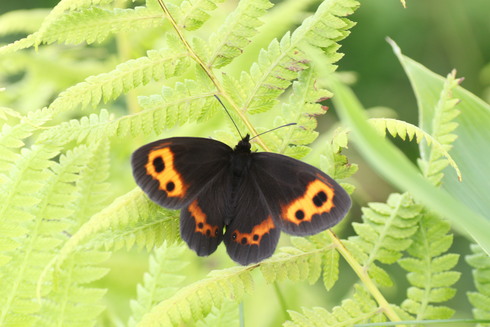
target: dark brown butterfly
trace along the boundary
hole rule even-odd
[[[339,184],[319,169],[295,159],[279,154],[264,152],[251,152],[250,138],[248,134],[233,149],[221,142],[210,139],[190,137],[177,137],[159,140],[143,146],[132,154],[133,175],[137,183],[154,202],[166,208],[181,209],[180,220],[181,237],[199,256],[207,256],[214,252],[223,240],[229,255],[233,260],[243,265],[258,262],[273,255],[281,230],[289,234],[302,236],[316,234],[337,224],[347,213],[351,205],[350,197]]]

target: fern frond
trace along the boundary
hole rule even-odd
[[[184,270],[189,263],[182,258],[186,249],[184,244],[169,244],[165,241],[161,246],[155,249],[149,259],[149,271],[143,276],[143,284],[138,285],[137,290],[137,299],[130,302],[132,313],[128,325],[131,326],[136,326],[145,313],[149,312],[151,308],[160,302],[169,298],[175,294],[182,285],[185,278]]]
[[[298,125],[290,127],[285,131],[279,131],[265,134],[263,138],[266,143],[271,145],[271,151],[285,154],[297,158],[305,156],[310,151],[305,145],[311,144],[319,134],[315,130],[317,124],[316,117],[325,113],[319,101],[332,95],[326,90],[316,88],[315,85],[317,79],[313,69],[307,69],[299,74],[299,79],[292,84],[292,92],[289,101],[283,104],[281,110],[281,114],[274,121],[274,126],[280,126],[294,121]]]
[[[147,52],[147,56],[141,57],[137,59],[133,59],[118,65],[113,71],[99,75],[91,76],[84,81],[69,88],[58,96],[51,104],[49,108],[56,112],[62,112],[74,109],[79,106],[83,108],[89,106],[95,107],[102,101],[106,102],[113,99],[126,92],[138,86],[146,84],[153,80],[158,80],[164,78],[168,78],[181,73],[186,69],[189,64],[189,59],[185,50],[177,51],[179,47],[177,44],[175,47],[161,50],[151,50]]]
[[[242,111],[247,111],[252,114],[269,110],[276,103],[278,98],[297,76],[298,72],[307,68],[307,62],[301,48],[304,44],[323,49],[329,62],[324,64],[332,63],[340,59],[341,55],[337,53],[339,46],[336,42],[348,36],[348,29],[353,26],[352,22],[343,17],[351,14],[358,5],[357,1],[349,0],[332,0],[322,2],[313,16],[306,19],[292,34],[287,34],[279,41],[273,40],[266,51],[261,51],[257,62],[252,67],[249,73],[243,73],[238,84],[227,86],[236,90],[243,90],[240,95],[236,95],[234,100]]]
[[[59,19],[66,12],[72,10],[80,10],[91,6],[102,5],[110,3],[115,0],[61,0],[51,11],[47,17],[44,20],[37,33],[33,34],[34,38],[34,44],[36,47],[42,43],[44,35],[51,25]]]
[[[41,273],[44,266],[56,253],[56,249],[62,241],[60,235],[69,228],[72,221],[71,216],[74,210],[69,205],[74,199],[76,195],[75,188],[73,184],[78,178],[78,174],[87,161],[90,153],[86,147],[82,146],[59,157],[59,162],[43,159],[44,163],[38,158],[36,163],[42,170],[45,166],[43,173],[46,178],[42,185],[32,196],[36,198],[36,205],[27,212],[33,216],[31,220],[20,225],[29,229],[29,238],[17,238],[18,248],[10,252],[12,259],[2,270],[2,291],[0,325],[8,325],[8,321],[30,314],[39,310],[39,304],[34,301],[36,297],[36,282]],[[52,156],[47,147],[44,147],[42,154]],[[32,176],[26,179],[32,183]]]
[[[351,250],[353,254],[372,278],[381,285],[386,286],[392,285],[392,282],[388,274],[380,267],[375,264],[376,261],[386,264],[391,264],[395,262],[402,256],[402,252],[409,247],[412,242],[411,237],[418,229],[417,225],[421,208],[413,203],[408,194],[397,194],[395,193],[390,195],[386,204],[382,203],[370,203],[368,208],[363,208],[363,223],[353,223],[354,229],[358,235],[351,237],[344,243],[347,248]]]
[[[87,117],[83,117],[79,120],[72,120],[53,127],[41,134],[37,141],[41,143],[46,142],[57,144],[65,144],[75,140],[79,142],[93,142],[101,138],[115,137],[159,135],[163,130],[189,122],[202,122],[212,117],[219,108],[219,104],[213,96],[212,90],[204,88],[192,80],[188,80],[183,83],[177,83],[175,88],[163,87],[161,95],[143,96],[138,99],[143,110],[135,114],[127,115],[117,119],[112,119],[107,110],[102,110],[99,115],[93,114]]]
[[[445,154],[452,148],[452,144],[456,139],[458,135],[451,133],[457,128],[458,124],[453,121],[460,113],[456,106],[460,99],[454,99],[452,93],[453,89],[459,85],[460,79],[455,78],[456,71],[452,71],[448,76],[445,82],[438,102],[434,110],[432,122],[431,133],[435,139],[441,144],[443,149],[437,148],[432,148],[427,156],[423,147],[421,153],[422,160],[419,160],[419,163],[425,176],[435,185],[439,185],[443,177],[442,171],[447,165],[447,157]],[[459,179],[461,180],[460,174],[458,174]]]
[[[467,295],[470,302],[473,306],[473,315],[475,319],[485,319],[490,320],[490,258],[480,246],[476,244],[472,244],[471,247],[472,254],[466,256],[466,260],[470,266],[474,267],[473,273],[474,281],[477,291],[478,292],[468,292]],[[482,325],[480,327],[487,326],[489,324]]]
[[[32,9],[30,10],[19,10],[11,11],[0,16],[0,36],[16,33],[33,33],[38,29],[41,24],[43,20],[48,14],[50,10],[44,9]]]
[[[250,41],[250,38],[256,34],[256,29],[263,24],[259,18],[265,14],[267,9],[273,5],[267,0],[244,0],[239,2],[237,8],[228,16],[223,24],[217,32],[211,35],[210,40],[210,47],[213,51],[207,64],[211,67],[220,68],[230,63],[233,59],[241,54]]]
[[[220,308],[213,307],[211,311],[205,318],[201,320],[196,323],[196,327],[222,327],[239,326],[239,312],[238,305],[231,301],[225,301]]]
[[[72,236],[65,244],[52,264],[59,264],[65,260],[73,251],[83,246],[87,248],[98,248],[104,246],[118,249],[124,246],[130,249],[133,245],[144,246],[149,248],[162,243],[164,239],[171,243],[178,238],[178,221],[175,211],[169,210],[165,210],[149,200],[139,188],[135,189],[116,199],[110,205],[94,215],[84,224]]]
[[[24,116],[18,114],[12,115],[12,113],[8,114],[6,110],[4,110],[4,114],[15,118],[16,122],[11,125],[6,121],[2,126],[0,133],[0,173],[10,171],[17,163],[20,157],[17,149],[18,149],[24,146],[27,138],[31,136],[43,126],[48,121],[52,118],[51,112],[45,109],[41,109],[30,113]],[[0,183],[1,185],[4,178],[0,178]],[[6,116],[4,120],[8,120]]]
[[[210,313],[213,306],[218,308],[227,300],[240,301],[245,294],[250,292],[253,288],[253,281],[250,272],[251,267],[234,267],[230,268],[211,272],[208,277],[183,288],[173,296],[157,305],[148,313],[144,316],[139,325],[144,327],[149,326],[175,326],[187,321],[197,321]]]
[[[84,284],[100,279],[107,273],[108,269],[96,266],[108,259],[109,253],[95,250],[84,250],[75,253],[65,260],[56,272],[51,282],[54,287],[47,281],[38,286],[44,291],[52,288],[50,292],[43,296],[42,319],[38,324],[42,326],[83,326],[92,325],[104,307],[100,301],[106,290],[84,286]],[[71,223],[66,230],[72,233],[95,212],[99,210],[108,198],[107,185],[104,181],[108,178],[109,164],[108,160],[109,150],[109,143],[102,139],[97,142],[92,143],[88,147],[82,146],[76,149],[82,150],[86,158],[75,182],[76,192],[72,192],[74,198],[70,202],[66,195],[63,204],[67,207],[72,208]]]
[[[352,298],[348,299],[342,301],[341,305],[334,307],[330,313],[326,309],[318,307],[311,309],[303,308],[301,313],[293,311],[287,311],[293,320],[287,321],[282,325],[285,327],[293,327],[316,326],[320,327],[327,326],[335,327],[348,326],[352,326],[357,323],[380,323],[386,321],[386,319],[379,309],[375,301],[371,298],[370,294],[359,285],[355,285],[355,292]]]
[[[176,6],[171,4],[167,4],[172,15],[177,22],[178,25],[185,29],[190,30],[195,30],[199,28],[211,17],[210,13],[217,8],[217,4],[223,3],[224,0],[185,0],[180,3],[180,6]]]
[[[452,244],[453,238],[452,234],[448,234],[451,225],[429,212],[423,212],[419,225],[417,233],[412,236],[413,242],[407,250],[411,257],[402,258],[398,262],[402,268],[409,272],[407,277],[411,285],[407,292],[407,298],[402,304],[402,308],[412,314],[416,315],[416,320],[435,319],[446,319],[451,317],[454,311],[446,306],[434,305],[451,299],[456,294],[456,289],[450,287],[459,279],[460,273],[455,271],[451,271],[458,261],[459,255],[450,253],[444,254]]]
[[[387,118],[373,118],[369,120],[380,133],[384,135],[386,130],[394,137],[398,136],[404,141],[407,137],[411,142],[414,138],[419,145],[424,139],[427,143],[427,145],[431,146],[434,153],[439,153],[438,161],[444,155],[446,164],[442,167],[437,167],[438,171],[442,170],[448,164],[454,168],[459,179],[461,180],[461,173],[456,163],[449,154],[447,150],[448,149],[446,144],[441,144],[436,137],[432,136],[417,126],[411,124],[403,121]]]
[[[133,9],[124,9],[116,8],[112,10],[105,9],[98,7],[90,7],[76,11],[72,11],[65,14],[51,24],[46,30],[43,36],[43,42],[48,43],[59,42],[57,43],[78,44],[84,42],[88,44],[102,42],[109,36],[113,34],[122,33],[133,30],[142,30],[160,26],[164,23],[163,14],[160,8],[137,7]]]

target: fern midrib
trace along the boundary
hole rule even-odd
[[[7,316],[9,312],[15,297],[17,295],[17,291],[20,284],[24,278],[24,274],[29,262],[34,249],[34,244],[40,236],[40,227],[43,221],[44,213],[46,208],[48,204],[48,198],[49,197],[45,196],[42,203],[40,203],[37,211],[36,220],[34,227],[29,235],[29,240],[26,247],[23,252],[23,259],[21,260],[21,264],[17,266],[16,271],[16,277],[15,277],[10,290],[8,293],[6,304],[2,309],[5,309],[0,317],[0,326],[4,324]],[[53,188],[55,184],[54,180],[56,180],[54,177],[46,187],[47,190],[43,192],[38,192],[41,194],[46,194],[51,193]]]
[[[383,225],[382,231],[379,234],[377,240],[379,241],[375,245],[373,249],[370,253],[367,261],[364,265],[364,269],[367,271],[368,267],[373,263],[378,252],[382,245],[385,238],[388,234],[389,229],[392,227],[393,222],[397,216],[397,214],[401,207],[407,193],[405,193],[399,197],[395,207],[392,211],[389,217]]]

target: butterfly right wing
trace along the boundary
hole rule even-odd
[[[174,137],[153,142],[139,148],[133,153],[131,161],[135,181],[151,200],[164,207],[175,209],[179,209],[187,205],[212,181],[215,176],[225,169],[229,163],[229,158],[233,150],[225,144],[211,139],[190,137]]]

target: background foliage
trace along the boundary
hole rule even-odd
[[[0,290],[1,325],[23,326],[34,325],[165,325],[230,326],[242,323],[252,326],[350,325],[365,322],[461,318],[490,319],[489,260],[484,250],[473,243],[488,244],[488,187],[489,129],[490,59],[488,4],[485,0],[410,2],[405,10],[398,1],[362,1],[359,8],[354,1],[275,1],[227,1],[166,1],[192,49],[215,71],[221,89],[196,65],[155,1],[71,1],[63,1],[52,11],[57,2],[1,2],[0,36],[4,46],[0,48],[0,114],[2,125],[0,136]],[[221,93],[242,131],[260,131],[293,121],[303,128],[266,134],[261,141],[267,150],[281,152],[313,163],[345,183],[357,205],[334,233],[325,232],[309,238],[290,238],[284,234],[275,256],[259,265],[238,268],[227,258],[222,247],[210,258],[198,258],[178,241],[178,212],[158,208],[133,186],[128,159],[133,149],[151,140],[172,135],[211,136],[234,145],[238,137],[212,95]],[[420,167],[420,175],[412,166],[392,166],[399,158],[362,124],[366,112],[376,130],[404,150],[405,156]],[[353,93],[329,74],[335,69],[326,62],[339,65],[339,79],[350,86],[368,109],[364,112]],[[389,34],[408,57],[393,51],[384,38]],[[413,172],[426,178],[414,188],[409,183]],[[356,26],[334,17],[347,15]],[[316,102],[330,97],[333,90],[335,102]],[[342,43],[340,60],[334,41]],[[437,76],[418,62],[447,78]],[[444,202],[447,194],[457,201]],[[336,124],[337,113],[342,119],[342,125]],[[346,150],[350,137],[355,145]],[[463,183],[456,180],[460,171]]]

